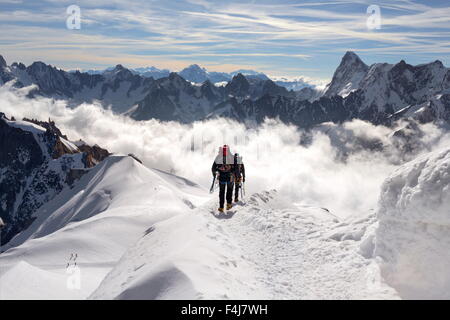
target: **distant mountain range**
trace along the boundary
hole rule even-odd
[[[403,117],[412,117],[424,122],[450,120],[450,71],[440,61],[414,66],[408,64],[403,60],[396,64],[378,63],[368,66],[354,52],[347,52],[343,57],[329,84],[321,91],[308,85],[296,91],[290,90],[261,74],[243,70],[237,73],[228,74],[209,72],[195,64],[177,73],[151,68],[138,71],[128,69],[120,65],[96,75],[86,72],[67,72],[41,62],[35,62],[28,67],[18,62],[8,66],[3,58],[0,59],[0,85],[13,79],[17,88],[34,84],[39,87],[31,92],[30,97],[39,95],[67,100],[71,105],[87,102],[98,101],[105,107],[111,108],[114,112],[127,115],[137,120],[157,119],[165,121],[173,120],[183,122],[189,122],[217,117],[225,117],[248,123],[259,123],[267,117],[274,118],[306,128],[328,121],[341,122],[356,118],[386,124]],[[232,77],[218,86],[212,82]],[[162,75],[148,77],[144,73]]]
[[[270,77],[260,72],[244,69],[237,70],[229,73],[209,71],[207,69],[195,64],[193,64],[185,68],[177,73],[186,80],[195,83],[200,84],[208,80],[217,85],[223,85],[227,82],[231,81],[233,77],[240,73],[250,79],[254,79],[267,80],[272,79],[277,85],[282,86],[289,90],[297,91],[306,87],[316,88],[320,82],[316,82],[303,78],[293,79],[289,79],[282,77]],[[171,71],[167,69],[160,69],[153,67],[142,67],[129,69],[132,73],[147,77],[151,77],[156,80],[161,78],[168,77]],[[114,70],[114,66],[103,70],[88,70],[82,71],[91,74],[103,74]]]

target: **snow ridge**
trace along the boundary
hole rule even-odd
[[[359,246],[367,227],[374,223],[374,215],[352,222],[341,222],[325,209],[299,206],[286,206],[275,190],[253,194],[246,203],[242,202],[225,215],[216,215],[215,199],[190,212],[153,225],[138,242],[129,249],[92,295],[90,299],[350,299],[373,298],[396,298],[396,293],[380,281],[374,261],[361,255]]]
[[[444,149],[420,157],[403,166],[394,172],[385,182],[382,188],[380,199],[380,207],[378,212],[379,226],[376,233],[376,246],[375,255],[380,257],[382,264],[382,273],[388,283],[399,291],[402,297],[412,299],[450,299],[450,276],[448,272],[450,265],[450,256],[448,248],[450,247],[450,149]]]
[[[0,255],[0,281],[4,284],[0,288],[1,299],[20,298],[51,298],[56,294],[65,299],[293,299],[309,299],[396,298],[396,293],[381,282],[372,258],[362,256],[360,247],[367,239],[366,232],[374,223],[373,215],[349,221],[340,221],[326,209],[287,204],[275,190],[253,194],[244,202],[239,203],[226,215],[218,216],[216,209],[217,199],[199,186],[180,177],[147,168],[129,156],[110,156],[78,181],[74,188],[65,190],[53,200],[42,207],[40,216],[27,231],[13,239],[7,251]],[[63,259],[75,252],[79,256],[77,262],[83,276],[81,291],[68,290],[65,283],[66,263]],[[24,285],[18,289],[14,285],[24,272],[33,277],[35,284],[44,289],[35,291]],[[45,295],[46,290],[52,291],[51,295]]]

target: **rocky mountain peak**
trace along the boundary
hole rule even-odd
[[[197,64],[193,64],[188,67],[183,70],[201,71],[205,71],[206,69],[201,67]]]
[[[45,64],[44,62],[40,61],[34,61],[28,68],[29,70],[34,71],[44,71],[50,67],[50,66]]]
[[[441,61],[439,60],[434,60],[436,61],[432,62],[433,65],[437,65],[436,66],[445,68],[445,67]]]
[[[247,79],[242,73],[239,73],[233,77],[231,81],[231,84],[242,86],[247,86],[249,83]]]
[[[368,70],[368,66],[363,62],[357,54],[351,51],[347,51],[343,57],[342,56],[341,62],[337,69],[336,70],[335,74],[339,72],[350,71],[362,71],[366,72]]]
[[[183,82],[186,81],[184,78],[177,73],[175,72],[171,72],[168,77],[170,81],[179,81]]]
[[[180,75],[185,79],[192,82],[201,83],[208,79],[208,73],[206,69],[201,67],[197,64],[193,64],[179,72]]]
[[[247,94],[250,87],[250,83],[248,81],[245,76],[240,73],[239,73],[233,77],[231,81],[227,84],[225,88],[233,95],[238,96],[243,96]]]
[[[391,73],[402,73],[407,70],[413,71],[414,67],[413,66],[408,64],[403,60],[400,61],[400,62],[393,66],[392,70],[391,68]]]
[[[123,66],[124,65],[119,64],[117,65],[116,65],[112,71],[112,74],[124,76],[131,76],[133,75],[131,71]]]
[[[17,68],[21,70],[25,70],[26,68],[26,67],[23,63],[19,63],[15,62],[10,66]]]
[[[4,60],[3,56],[0,55],[0,67],[3,68],[7,66],[5,59]]]
[[[325,92],[325,96],[332,97],[330,96],[339,95],[346,96],[352,91],[358,88],[360,83],[363,79],[367,72],[369,68],[355,53],[351,51],[347,51],[341,60],[340,64],[336,70],[333,76],[332,81],[328,86]]]
[[[347,51],[342,58],[341,63],[344,62],[354,62],[363,63],[359,56],[354,52],[352,51]]]

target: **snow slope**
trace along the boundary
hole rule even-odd
[[[402,298],[419,299],[450,299],[450,293],[450,154],[450,149],[444,149],[420,157],[396,170],[386,181],[383,186],[380,198],[380,208],[378,213],[379,225],[376,234],[376,246],[375,253],[382,261],[382,273],[388,283],[397,289]]]
[[[129,249],[92,295],[91,299],[341,299],[397,298],[396,292],[381,282],[375,261],[360,254],[360,245],[367,227],[374,223],[374,214],[352,222],[341,222],[325,209],[287,205],[275,190],[252,195],[246,203],[241,203],[227,215],[217,216],[216,211],[216,199],[212,199],[204,205],[190,212],[154,224],[136,244]]]
[[[397,298],[397,293],[383,283],[374,260],[368,255],[373,237],[365,231],[373,228],[375,220],[373,214],[343,222],[325,209],[289,204],[274,190],[254,194],[224,216],[216,215],[217,198],[190,181],[161,171],[148,169],[130,157],[112,156],[93,168],[71,189],[64,190],[53,200],[42,207],[42,212],[30,228],[12,240],[7,251],[0,256],[0,298],[5,299],[17,298],[24,299],[86,299],[305,299]],[[80,290],[69,288],[75,261],[80,273]]]
[[[81,178],[73,189],[68,188],[64,190],[54,199],[39,209],[38,219],[25,231],[14,238],[1,250],[10,249],[0,255],[0,298],[43,299],[59,298],[66,299],[76,299],[85,298],[92,292],[129,246],[137,240],[150,225],[189,210],[202,198],[198,196],[203,192],[198,186],[178,177],[148,169],[130,157],[120,156],[110,156]],[[67,268],[71,255],[77,253],[77,264],[81,270],[81,290],[69,290],[66,284],[68,277]],[[30,283],[27,279],[34,279]]]
[[[93,168],[76,183],[73,189],[67,188],[54,199],[39,209],[41,213],[28,229],[14,238],[0,257],[0,298],[79,299],[357,299],[450,298],[449,210],[450,202],[450,149],[426,154],[398,168],[384,183],[380,197],[379,209],[341,220],[324,208],[310,207],[288,202],[275,190],[255,193],[225,214],[217,215],[217,194],[210,195],[205,189],[186,179],[145,167],[130,157],[112,156]],[[76,261],[81,274],[80,290],[69,288],[70,271]]]

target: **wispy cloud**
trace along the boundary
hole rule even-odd
[[[379,56],[391,56],[394,60],[406,59],[413,63],[428,58],[435,61],[435,54],[444,55],[450,51],[450,7],[431,1],[398,0],[394,1],[339,0],[331,1],[305,1],[301,2],[290,0],[239,1],[171,0],[135,1],[111,0],[77,0],[82,10],[82,30],[65,30],[65,8],[74,1],[66,0],[48,0],[40,3],[17,3],[11,0],[0,13],[2,54],[19,58],[38,53],[52,57],[65,50],[78,59],[63,62],[62,67],[72,65],[77,61],[83,60],[88,65],[87,56],[94,68],[98,61],[108,62],[102,57],[121,58],[129,62],[148,64],[149,58],[155,62],[164,61],[170,69],[193,61],[205,65],[217,65],[222,63],[244,67],[256,67],[274,74],[288,73],[292,75],[311,68],[311,64],[320,66],[321,72],[309,72],[309,76],[330,77],[344,50],[357,49],[369,62]],[[370,4],[378,4],[381,9],[381,30],[368,30],[366,24],[367,15],[366,10]],[[64,61],[63,56],[57,61]]]

